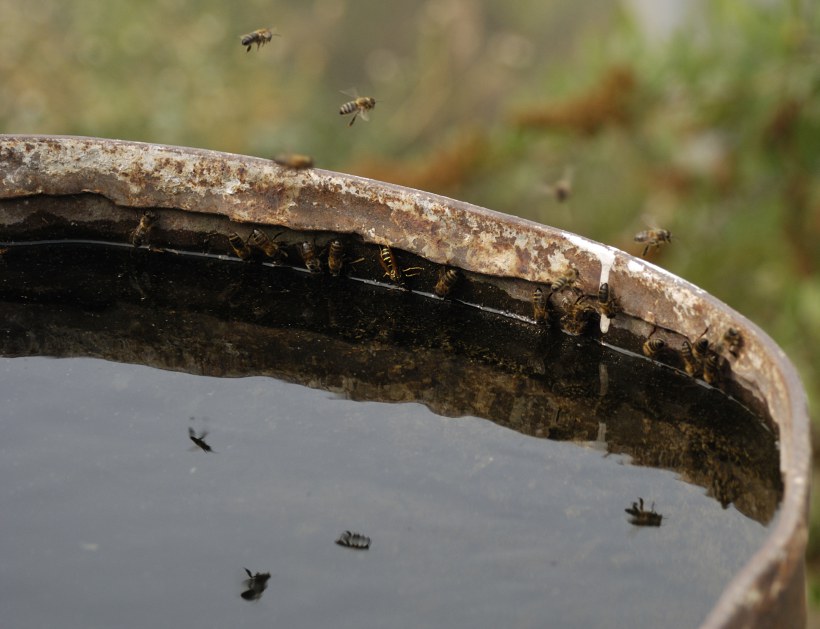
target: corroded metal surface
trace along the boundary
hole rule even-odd
[[[809,426],[805,396],[794,369],[774,342],[751,322],[701,290],[651,264],[620,251],[562,231],[434,195],[356,177],[314,169],[291,170],[264,159],[201,150],[88,138],[43,136],[0,136],[0,199],[6,199],[0,211],[0,240],[33,239],[41,229],[46,236],[126,237],[134,229],[145,207],[159,210],[162,236],[169,244],[200,246],[202,234],[258,225],[285,228],[296,236],[328,232],[353,235],[364,245],[384,244],[420,257],[432,265],[452,265],[472,274],[509,300],[509,312],[524,313],[534,284],[548,284],[571,268],[578,269],[582,291],[593,296],[602,282],[609,282],[628,317],[618,317],[601,339],[616,344],[623,328],[641,338],[654,331],[659,338],[695,340],[707,329],[721,332],[734,326],[745,338],[745,349],[732,365],[732,380],[768,410],[778,429],[785,494],[781,512],[766,544],[727,588],[704,627],[800,626],[806,622],[802,558],[806,546],[810,451]],[[41,209],[58,197],[53,213]]]

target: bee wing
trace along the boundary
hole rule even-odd
[[[195,436],[195,432],[192,427],[188,427],[188,429],[189,437],[194,438]]]
[[[355,101],[360,96],[356,87],[352,87],[345,90],[340,90],[340,93],[344,94],[344,95],[352,97]]]
[[[365,121],[369,121],[369,114],[367,110],[361,110],[359,113],[361,119]]]

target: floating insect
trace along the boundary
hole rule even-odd
[[[547,319],[547,311],[548,297],[540,287],[536,287],[532,293],[531,300],[533,307],[533,315],[536,323],[544,323]]]
[[[662,244],[670,242],[672,236],[670,231],[663,229],[650,229],[637,233],[634,237],[634,241],[646,244],[641,257],[645,257],[650,249],[659,248]]]
[[[385,272],[384,275],[399,286],[404,286],[404,278],[416,276],[423,270],[422,267],[409,267],[403,270],[399,268],[394,253],[390,247],[382,245],[379,249],[379,261]]]
[[[556,292],[566,288],[573,288],[578,279],[579,275],[577,269],[571,267],[560,277],[551,283],[551,291]]]
[[[352,127],[358,115],[367,122],[369,119],[368,112],[374,108],[376,103],[375,99],[371,97],[364,97],[358,96],[354,90],[349,90],[342,93],[352,96],[354,100],[344,103],[339,110],[340,115],[348,115],[354,113],[353,117],[347,125]]]
[[[312,157],[307,155],[294,153],[278,154],[273,159],[274,162],[285,167],[297,170],[312,168],[314,164],[314,161]]]
[[[650,358],[655,358],[666,349],[667,345],[663,339],[657,338],[649,338],[643,343],[642,350],[644,355]]]
[[[638,502],[633,502],[631,508],[625,509],[625,512],[631,516],[630,523],[637,526],[650,526],[657,527],[661,526],[663,516],[654,510],[654,502],[649,510],[644,510],[644,501],[640,497]]]
[[[270,573],[262,573],[258,572],[254,574],[246,568],[243,568],[249,577],[242,582],[247,589],[241,593],[241,597],[246,600],[253,601],[259,600],[267,587],[267,582],[271,577]]]
[[[131,242],[134,247],[138,247],[148,242],[149,233],[155,224],[157,218],[155,213],[150,210],[145,211],[140,220],[138,225],[132,234],[131,238]]]
[[[357,550],[365,550],[369,549],[371,543],[371,539],[364,535],[347,530],[339,536],[335,543],[341,546]]]
[[[742,335],[736,328],[730,327],[725,333],[723,337],[723,343],[727,350],[733,357],[737,358],[744,345],[744,340]]]
[[[567,166],[562,177],[554,183],[547,185],[547,192],[559,202],[564,202],[568,200],[572,193],[573,173],[573,169]]]
[[[252,255],[252,251],[246,242],[235,232],[229,232],[228,239],[229,243],[234,253],[242,260],[248,260]]]
[[[438,279],[434,289],[435,294],[440,297],[443,298],[447,297],[452,291],[460,277],[460,273],[457,269],[450,267],[440,267],[438,275]]]
[[[253,44],[257,44],[257,50],[262,46],[271,41],[274,35],[278,36],[278,34],[273,32],[270,28],[262,28],[241,36],[241,44],[246,47],[246,51],[250,52]]]
[[[211,446],[204,441],[208,433],[207,431],[203,431],[198,437],[192,427],[188,428],[189,437],[194,444],[201,449],[206,452],[213,452]]]
[[[273,239],[260,229],[255,228],[248,237],[246,244],[251,248],[260,251],[269,258],[277,258],[281,256],[287,257],[287,253],[274,241],[279,234],[276,234]]]
[[[305,241],[300,246],[299,250],[304,263],[310,273],[317,274],[322,272],[322,265],[321,260],[316,250],[315,244],[311,242]]]

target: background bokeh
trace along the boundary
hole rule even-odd
[[[820,383],[816,349],[820,343],[820,12],[812,0],[585,0],[497,2],[490,0],[306,0],[289,2],[201,0],[0,0],[0,131],[10,133],[78,134],[192,146],[269,157],[284,150],[308,153],[323,167],[409,185],[567,229],[637,254],[643,248],[631,236],[651,226],[672,230],[673,242],[655,254],[652,261],[706,289],[759,324],[776,339],[799,368],[810,396],[812,417],[820,417]],[[378,99],[370,122],[358,121],[351,129],[337,111],[350,87]],[[820,508],[814,501],[809,552],[811,607],[820,609]],[[268,25],[279,35],[263,48],[246,53],[239,35]],[[550,192],[550,185],[571,171],[574,194],[562,204]]]

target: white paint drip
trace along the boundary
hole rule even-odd
[[[571,233],[564,232],[567,239],[577,247],[587,251],[597,257],[601,265],[601,272],[599,280],[599,286],[604,283],[608,282],[610,272],[615,259],[615,250],[609,247],[593,242]],[[607,334],[611,321],[608,316],[602,314],[600,318],[600,330],[602,334]]]

